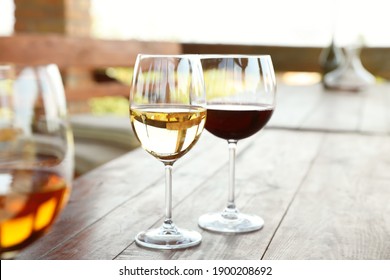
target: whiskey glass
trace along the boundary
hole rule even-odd
[[[26,66],[18,65],[0,65],[0,255],[2,259],[13,258],[23,249],[47,233],[66,204],[70,194],[74,163],[74,151],[72,134],[67,119],[64,90],[60,73],[56,65],[45,65]]]

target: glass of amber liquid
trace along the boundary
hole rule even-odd
[[[261,229],[264,223],[263,219],[259,216],[240,212],[236,206],[235,199],[235,158],[237,142],[253,135],[262,129],[273,115],[275,104],[276,81],[272,61],[269,55],[250,56],[242,55],[206,55],[201,57],[207,96],[207,120],[205,129],[214,135],[227,141],[229,150],[229,180],[228,185],[229,189],[227,205],[222,212],[209,213],[201,216],[198,221],[199,227],[216,232],[235,233],[255,231]]]
[[[66,203],[70,193],[74,161],[73,141],[71,131],[67,121],[64,90],[60,74],[56,65],[23,66],[19,65],[0,65],[0,258],[5,259],[13,258],[23,249],[47,233]]]
[[[196,231],[179,228],[172,221],[172,172],[173,164],[194,146],[201,134],[206,120],[206,103],[203,76],[200,61],[197,56],[189,55],[166,56],[160,55],[145,55],[141,54],[137,56],[130,93],[130,117],[132,127],[143,148],[158,160],[165,165],[165,201],[166,207],[164,221],[160,227],[141,232],[135,238],[136,243],[149,248],[160,249],[176,249],[194,246],[201,242],[201,235]]]

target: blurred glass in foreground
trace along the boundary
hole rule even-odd
[[[5,259],[13,258],[23,249],[48,232],[50,228],[67,202],[70,194],[74,163],[74,155],[73,140],[66,113],[66,104],[63,85],[59,71],[56,65],[28,66],[0,65],[0,258]]]

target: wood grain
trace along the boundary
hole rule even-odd
[[[203,236],[203,242],[195,248],[170,252],[140,249],[133,242],[117,259],[260,259],[287,208],[289,203],[304,177],[307,169],[316,153],[321,139],[321,135],[306,133],[302,135],[295,135],[291,132],[266,130],[253,138],[249,147],[242,149],[239,144],[240,153],[237,160],[236,178],[237,182],[237,194],[236,201],[237,205],[242,212],[256,214],[264,218],[266,226],[261,230],[256,232],[236,235],[226,234],[217,234],[199,229]],[[227,202],[227,165],[216,173],[208,177],[203,174],[199,174],[203,179],[194,192],[174,209],[177,213],[178,224],[187,227],[193,226],[199,216],[208,212],[217,212],[223,210]],[[301,145],[305,145],[304,152]]]
[[[135,258],[169,259],[174,258],[246,258],[259,259],[268,244],[266,237],[270,238],[291,197],[302,178],[304,172],[318,146],[320,136],[307,134],[305,138],[309,139],[306,143],[307,153],[300,153],[297,149],[295,158],[287,156],[289,150],[303,138],[293,136],[292,132],[264,131],[264,137],[259,135],[261,144],[253,146],[253,141],[242,141],[237,164],[237,178],[238,188],[237,201],[243,211],[257,213],[267,219],[268,225],[265,229],[254,234],[247,242],[246,248],[252,248],[250,255],[239,250],[246,242],[238,236],[225,237],[203,231],[204,240],[201,246],[183,251],[160,251],[140,249],[133,242],[136,233],[147,228],[160,225],[164,207],[163,202],[164,192],[162,176],[150,174],[149,178],[159,178],[148,184],[144,174],[137,175],[140,171],[136,169],[116,168],[120,170],[114,177],[123,179],[124,173],[135,181],[142,182],[143,191],[135,193],[125,185],[121,182],[104,178],[104,169],[100,170],[99,183],[106,190],[107,194],[92,192],[74,193],[73,201],[67,208],[51,233],[47,235],[41,245],[34,245],[18,257],[23,258],[34,255],[38,258],[53,259],[94,259],[133,258],[133,252],[142,252],[142,256],[136,255]],[[176,168],[174,174],[174,184],[181,186],[174,189],[174,220],[181,227],[196,229],[196,218],[207,211],[221,210],[225,206],[227,194],[227,148],[223,140],[206,135],[207,142],[199,143],[199,150],[195,150],[188,162]],[[287,176],[286,167],[293,159],[296,164],[297,172],[280,186]],[[112,197],[97,210],[99,198],[104,195]],[[228,250],[229,244],[214,242],[227,239],[233,246],[237,246],[237,250]],[[260,243],[258,248],[252,246],[254,235]],[[223,246],[223,251],[210,250],[210,247]],[[246,169],[245,164],[255,165],[261,168]],[[67,235],[68,238],[59,242],[59,235]],[[280,141],[282,149],[274,145],[275,141]],[[274,153],[279,151],[284,157],[275,157]],[[88,209],[88,216],[82,214],[82,209]],[[96,184],[91,181],[88,187],[93,189]],[[89,182],[79,181],[82,186],[87,186]],[[282,175],[273,176],[275,169]],[[206,152],[213,146],[214,153]],[[70,218],[66,212],[74,213]],[[141,160],[142,167],[147,163]],[[81,210],[74,209],[77,204]],[[118,201],[120,194],[123,202]],[[250,175],[250,184],[246,183]],[[121,252],[127,248],[122,257]],[[244,163],[243,169],[238,167]],[[277,214],[273,213],[276,206]],[[91,208],[88,202],[95,206]],[[113,174],[112,170],[105,170]],[[85,176],[91,178],[93,174]],[[118,168],[120,162],[116,161]],[[116,203],[117,207],[112,207]]]
[[[360,133],[367,134],[390,134],[390,114],[388,108],[390,105],[390,86],[387,82],[373,86],[361,92],[352,92],[332,91],[324,90],[320,84],[308,86],[289,86],[281,85],[278,90],[276,110],[267,127],[282,129],[288,129],[308,131]]]
[[[70,240],[74,240],[78,243],[85,230],[101,220],[108,221],[104,217],[117,208],[123,208],[122,204],[129,200],[131,210],[116,217],[122,222],[124,226],[117,225],[117,229],[127,226],[133,227],[133,223],[128,225],[124,219],[131,221],[132,212],[136,212],[135,216],[139,219],[138,212],[147,215],[147,220],[141,222],[146,223],[157,220],[164,211],[163,199],[164,195],[164,171],[161,163],[140,148],[106,165],[99,170],[93,171],[81,177],[75,182],[70,202],[55,227],[45,238],[45,242],[35,244],[20,255],[21,259],[33,253],[40,258],[57,252],[59,258],[78,258],[77,252],[81,254],[92,254],[92,252],[80,250],[75,246],[76,252],[59,249]],[[201,137],[200,141],[204,142],[202,149],[196,148],[175,164],[174,175],[185,165],[180,162],[187,160],[193,162],[203,160],[198,154],[209,154],[206,152],[220,140],[213,137],[207,141],[203,139],[207,137]],[[157,200],[149,205],[141,203],[142,207],[135,207],[133,201],[137,201],[143,192],[147,197],[151,189],[161,193],[153,199]],[[174,200],[192,189],[180,187],[173,192]],[[116,240],[110,237],[114,232],[112,227],[106,229],[107,243]],[[132,242],[135,233],[130,237],[123,236],[123,232],[118,232],[125,242]],[[213,161],[220,156],[218,153],[209,155]],[[215,165],[205,171],[211,172],[220,166]],[[150,212],[146,212],[146,206],[156,209]],[[82,243],[87,244],[91,240],[90,236]],[[174,176],[174,184],[180,184]],[[199,170],[194,170],[195,174],[199,174]],[[61,240],[60,236],[68,236]],[[114,246],[110,246],[114,250],[118,250]],[[189,164],[189,170],[194,168]],[[107,254],[114,254],[107,251]],[[97,237],[101,238],[99,233]]]
[[[256,55],[261,54],[271,54],[274,66],[276,72],[293,71],[322,72],[319,63],[319,57],[323,48],[319,47],[293,46],[252,45],[226,44],[210,44],[188,43],[182,43],[182,49],[183,53],[207,54],[252,54]],[[390,78],[390,60],[385,58],[390,58],[390,48],[371,47],[369,48],[363,48],[361,52],[361,61],[368,71],[378,76],[388,79]]]
[[[364,97],[364,103],[361,109],[361,119],[359,123],[359,131],[363,133],[382,134],[384,133],[389,134],[390,130],[390,112],[388,108],[390,107],[390,88],[387,83],[383,83],[370,88],[365,92]]]
[[[130,86],[124,85],[119,83],[111,82],[107,82],[105,83],[93,84],[88,86],[74,87],[66,87],[66,96],[67,100],[75,102],[76,101],[87,100],[88,98],[95,97],[116,96],[129,98]]]
[[[389,100],[389,84],[383,84],[366,91],[355,94],[327,92],[317,85],[310,87],[281,88],[276,112],[264,131],[239,142],[237,161],[237,192],[236,203],[242,212],[258,214],[264,218],[265,226],[262,230],[251,233],[234,235],[213,233],[199,229],[197,225],[197,218],[206,212],[223,210],[227,199],[227,165],[228,155],[225,141],[212,136],[206,130],[191,152],[176,163],[174,168],[173,217],[179,227],[196,229],[202,233],[203,241],[199,246],[185,250],[165,251],[151,250],[139,247],[133,242],[137,232],[161,225],[164,208],[163,168],[160,163],[141,149],[129,153],[75,180],[71,201],[50,233],[21,253],[18,258],[23,259],[206,259],[390,259],[390,206],[388,202],[390,195],[390,169]]]
[[[279,72],[290,71],[322,72],[318,61],[322,48],[318,47],[290,46],[250,45],[185,43],[150,41],[124,40],[108,40],[63,36],[55,34],[27,34],[19,33],[14,35],[0,37],[0,63],[11,62],[40,64],[55,63],[61,67],[78,66],[90,68],[113,66],[133,66],[137,53],[149,53],[172,54],[184,53],[203,54],[271,54],[275,69]],[[390,77],[390,60],[385,58],[390,57],[390,48],[371,48],[362,49],[361,59],[365,67],[374,74],[389,79]]]
[[[268,124],[268,127],[286,129],[298,129],[302,128],[302,125],[311,114],[313,114],[316,109],[321,103],[324,93],[320,84],[309,86],[287,86],[282,84],[278,84],[276,106],[275,111],[271,119]]]
[[[27,64],[42,64],[55,63],[61,68],[71,67],[96,68],[114,66],[134,66],[135,61],[138,53],[178,54],[182,52],[180,44],[176,43],[152,41],[148,42],[132,40],[107,40],[88,38],[64,36],[56,34],[24,34],[21,33],[11,36],[0,37],[0,62],[4,63],[7,62]]]
[[[265,255],[264,259],[390,259],[390,191],[389,187],[390,175],[386,170],[390,170],[390,145],[388,137],[338,134],[327,134],[321,147],[320,152],[313,164],[308,175],[271,243]]]

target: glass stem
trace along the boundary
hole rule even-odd
[[[166,234],[167,233],[172,232],[170,233],[176,232],[176,229],[174,224],[172,220],[172,172],[173,168],[172,164],[165,164],[165,218],[163,224],[163,228]]]
[[[228,140],[229,156],[229,182],[228,201],[227,206],[222,214],[224,218],[235,219],[237,218],[238,211],[235,204],[235,160],[236,154],[237,140]]]

